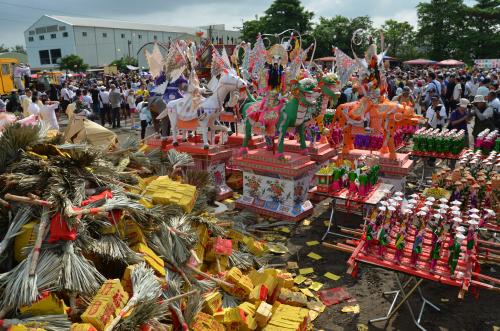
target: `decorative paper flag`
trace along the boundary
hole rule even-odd
[[[302,275],[306,275],[314,272],[314,269],[312,268],[301,268],[303,269],[299,269],[299,273]]]
[[[357,67],[356,61],[351,58],[339,49],[335,47],[336,69],[340,79],[341,86],[344,86],[348,82],[351,75]]]
[[[312,283],[309,287],[309,289],[311,289],[315,291],[319,291],[323,286],[325,284],[323,284],[319,282],[312,282]]]
[[[294,278],[294,283],[299,285],[303,283],[307,278],[302,275],[299,275]]]
[[[311,258],[311,259],[318,260],[322,258],[321,256],[313,252],[312,252],[307,255],[307,256]]]
[[[305,245],[310,246],[314,246],[319,244],[319,241],[309,241],[305,243],[307,244]]]
[[[335,274],[328,272],[324,274],[325,277],[332,280],[336,281],[340,279],[341,277]]]

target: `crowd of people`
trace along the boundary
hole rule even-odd
[[[393,101],[412,106],[419,115],[425,116],[428,127],[439,128],[462,129],[468,131],[468,124],[472,124],[472,136],[475,137],[486,128],[493,129],[500,129],[500,92],[499,85],[500,81],[496,70],[480,70],[476,69],[468,70],[461,69],[439,70],[424,69],[420,70],[415,69],[403,70],[396,68],[388,72],[387,79],[388,90],[386,95]],[[338,104],[357,100],[360,96],[356,85],[349,81],[342,91]]]
[[[128,126],[132,129],[141,129],[143,137],[144,131],[151,121],[151,117],[145,101],[149,96],[153,86],[152,80],[146,78],[142,78],[137,75],[118,74],[113,76],[105,76],[101,79],[82,77],[76,77],[62,76],[59,84],[44,84],[47,80],[45,76],[41,76],[39,81],[26,81],[21,85],[26,89],[15,89],[7,96],[0,98],[0,111],[16,113],[20,116],[25,117],[32,115],[36,116],[51,129],[59,130],[59,120],[63,117],[60,115],[65,114],[69,117],[75,113],[84,110],[88,118],[112,129]],[[78,101],[80,107],[75,107]],[[135,122],[138,117],[140,123]]]
[[[65,114],[69,116],[76,111],[86,109],[89,118],[112,129],[128,126],[132,129],[141,129],[141,137],[144,138],[146,129],[153,119],[147,105],[147,99],[155,86],[151,78],[133,73],[105,76],[100,79],[85,77],[61,77],[59,84],[46,84],[42,76],[39,81],[28,81],[24,90],[14,90],[6,99],[0,99],[0,111],[17,112],[23,116],[37,115],[52,129],[59,129],[60,114]],[[440,70],[424,69],[401,69],[397,67],[387,72],[387,97],[393,101],[410,105],[415,108],[416,112],[427,119],[427,126],[435,128],[448,127],[468,131],[470,122],[473,137],[486,128],[500,128],[499,76],[497,70],[459,69]],[[348,82],[341,92],[338,104],[358,100],[361,96],[356,83]],[[82,106],[76,108],[75,101],[80,101]]]

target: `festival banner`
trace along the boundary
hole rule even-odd
[[[335,47],[336,66],[336,70],[341,82],[341,86],[344,86],[348,82],[351,75],[354,71],[357,65],[355,61],[346,54],[339,49]]]
[[[477,59],[474,61],[476,66],[480,68],[489,69],[496,68],[500,68],[500,59]]]

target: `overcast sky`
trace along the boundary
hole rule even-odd
[[[241,26],[243,20],[252,19],[256,14],[261,15],[271,4],[272,0],[144,0],[41,0],[0,0],[0,44],[11,46],[18,44],[24,44],[23,32],[43,14],[91,17],[122,20],[156,24],[187,26],[196,26],[225,23],[227,29],[234,29]],[[315,13],[315,21],[321,16],[328,17],[341,14],[350,18],[363,15],[369,15],[378,27],[387,19],[405,20],[416,26],[417,18],[415,6],[421,1],[417,0],[301,0],[304,6]],[[468,4],[474,1],[468,0]]]

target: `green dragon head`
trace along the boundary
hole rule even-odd
[[[293,88],[292,93],[296,98],[298,98],[301,103],[307,106],[314,105],[317,95],[317,86],[318,84],[315,78],[304,78],[293,84]]]
[[[334,97],[339,95],[340,93],[340,81],[338,77],[335,73],[331,72],[330,72],[326,74],[325,74],[320,77],[320,80],[318,85],[321,89],[321,92],[330,97]]]

